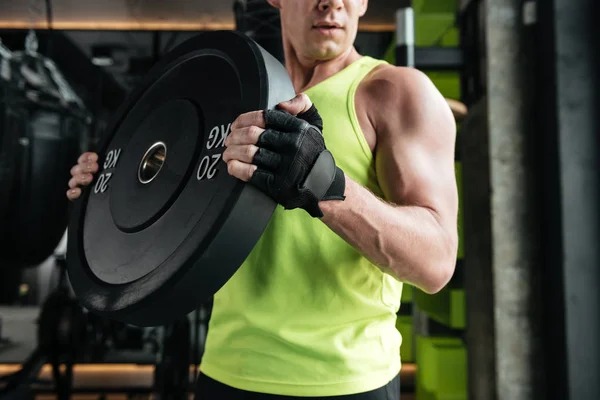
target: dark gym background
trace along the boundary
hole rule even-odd
[[[460,232],[461,243],[455,276],[441,293],[431,296],[410,287],[404,290],[397,326],[403,336],[402,398],[424,400],[600,399],[600,246],[600,192],[600,128],[598,120],[598,29],[592,0],[371,0],[355,43],[360,53],[425,71],[454,108],[458,126],[456,165],[461,198]],[[144,74],[170,49],[201,31],[221,29],[242,30],[282,60],[277,13],[262,0],[77,0],[1,0],[0,11],[0,399],[59,398],[183,398],[189,395],[202,351],[210,303],[171,326],[141,329],[87,315],[73,301],[64,271],[65,235],[68,207],[64,194],[69,169],[80,151],[94,148],[112,114]],[[59,75],[44,67],[40,73],[55,85],[61,75],[65,80],[63,89],[46,97],[26,98],[21,88],[35,86],[32,76],[11,87],[21,65],[7,62],[11,54],[22,54],[28,42],[41,58],[54,62]],[[416,41],[406,43],[406,20],[413,21],[409,28]],[[39,66],[25,56],[23,64]]]

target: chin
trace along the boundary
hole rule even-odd
[[[343,53],[338,47],[333,48],[329,47],[330,48],[325,48],[313,49],[309,57],[316,60],[324,61],[336,58]]]

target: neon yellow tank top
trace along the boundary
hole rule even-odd
[[[334,396],[368,391],[383,386],[399,373],[401,336],[395,326],[397,311],[400,305],[402,284],[383,273],[318,219],[313,219],[303,210],[286,210],[278,206],[266,230],[246,261],[215,297],[201,369],[202,373],[229,386],[248,391],[293,396]],[[375,67],[385,62],[368,57],[363,57],[338,73],[306,91],[323,117],[326,147],[334,154],[337,165],[350,177],[377,195],[382,196],[375,172],[374,159],[359,125],[354,104],[354,95],[361,80]]]

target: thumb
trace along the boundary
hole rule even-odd
[[[300,93],[292,99],[287,101],[282,102],[278,104],[278,108],[282,110],[286,111],[294,116],[305,112],[309,110],[312,106],[312,102],[308,96],[304,93]]]

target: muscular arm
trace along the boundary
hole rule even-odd
[[[330,200],[318,202],[323,215],[322,221],[369,259],[400,280],[414,285],[429,293],[437,292],[447,284],[454,271],[457,249],[457,217],[458,203],[454,167],[455,124],[449,106],[427,77],[415,70],[387,67],[373,74],[359,92],[363,104],[367,104],[367,114],[377,134],[376,166],[379,183],[384,193],[384,199],[380,199],[346,176],[345,201]],[[230,133],[225,141],[226,149],[223,156],[230,174],[246,182],[250,181],[257,168],[254,157],[258,152],[257,142],[265,127],[264,113],[260,110],[240,115],[232,124]],[[305,112],[311,107],[310,99],[302,94],[278,106],[294,115]]]
[[[373,107],[369,116],[377,133],[376,160],[377,177],[386,199],[381,199],[347,177],[346,201],[326,201],[319,204],[324,214],[323,222],[372,261],[400,280],[414,285],[429,293],[434,293],[442,289],[452,276],[455,266],[458,240],[457,227],[458,199],[454,167],[455,123],[448,105],[427,77],[418,71],[390,67],[377,72],[370,80],[363,94],[372,98]]]

